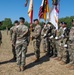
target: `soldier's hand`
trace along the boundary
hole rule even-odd
[[[54,38],[53,37],[53,36],[54,35],[50,36],[50,39]]]
[[[46,35],[45,33],[43,37],[44,37],[45,39]]]
[[[55,40],[58,40],[60,38],[56,37],[55,36]]]

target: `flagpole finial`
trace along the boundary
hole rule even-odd
[[[23,5],[26,7],[29,1],[30,0],[26,0],[25,4]]]
[[[54,5],[58,5],[58,4],[60,0],[52,0],[52,4]]]

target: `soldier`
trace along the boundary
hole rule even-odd
[[[72,21],[72,28],[70,29],[69,38],[69,45],[68,43],[69,48],[69,52],[70,62],[68,66],[68,68],[72,69],[73,71],[74,69],[74,18]]]
[[[40,27],[38,19],[35,19],[34,22],[35,26],[32,38],[33,39],[33,43],[35,54],[36,58],[35,62],[38,62],[39,61],[40,53],[40,48],[41,36],[41,25]]]
[[[43,48],[44,52],[48,51],[47,50],[47,37],[44,38],[44,33],[45,35],[47,31],[47,27],[45,23],[44,22],[43,27],[41,32],[41,36]]]
[[[57,56],[56,60],[60,61],[62,59],[62,50],[61,50],[61,46],[60,45],[61,44],[61,41],[62,39],[60,37],[61,37],[61,35],[63,34],[63,28],[62,25],[63,25],[63,22],[60,22],[59,26],[61,27],[58,30],[56,34],[55,40],[56,40]],[[60,38],[60,39],[59,39]]]
[[[68,62],[68,46],[67,46],[69,38],[69,34],[70,30],[67,28],[67,24],[65,23],[63,23],[63,31],[62,38],[60,39],[62,39],[61,43],[62,51],[62,59],[61,64],[64,65],[62,64],[67,64]]]
[[[2,34],[0,29],[0,46],[1,48],[2,38]],[[2,22],[0,22],[0,27],[2,24]]]
[[[14,40],[16,37],[16,43],[15,47],[17,60],[17,64],[19,68],[17,69],[20,71],[24,71],[24,69],[26,61],[25,62],[26,56],[27,46],[28,42],[27,44],[27,39],[28,35],[27,37],[28,32],[28,28],[25,24],[24,26],[25,19],[22,17],[20,17],[20,23],[18,27],[16,27],[16,31],[14,36]]]
[[[12,50],[13,56],[13,60],[16,60],[16,56],[15,45],[16,41],[13,37],[17,26],[18,26],[19,22],[16,20],[14,23],[14,27],[13,25],[10,29],[10,36],[12,44]]]
[[[53,50],[52,42],[54,45],[53,41],[52,41],[55,36],[54,30],[55,28],[49,21],[47,24],[47,31],[45,35],[44,33],[44,38],[47,37],[47,44],[48,48],[47,46],[47,51],[46,55],[50,57],[51,55],[52,57],[52,52],[55,53]],[[55,54],[54,53],[54,55],[55,55]]]
[[[54,57],[53,58],[57,56],[57,54],[55,42],[56,30],[54,26],[50,23],[48,22],[47,24],[49,28],[49,25],[52,25],[50,26],[49,35],[48,33],[49,37],[48,35],[50,42],[50,56]],[[48,46],[49,46],[49,45],[48,44]]]

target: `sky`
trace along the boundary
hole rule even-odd
[[[26,0],[0,0],[0,21],[4,20],[6,18],[11,18],[12,21],[19,20],[19,17],[24,17],[26,20],[27,21],[29,22],[29,18],[27,14],[28,10],[28,6],[26,7],[24,7],[24,4]],[[74,0],[60,0],[60,7],[59,18],[65,17],[68,16],[74,16]],[[33,19],[38,18],[38,14],[39,8],[41,4],[42,0],[33,0],[33,5],[34,7],[33,12],[34,10]],[[52,4],[51,0],[47,0],[49,1],[49,8],[53,7],[52,6],[51,2]]]

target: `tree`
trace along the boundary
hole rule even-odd
[[[12,28],[12,22],[10,18],[6,18],[2,21],[2,25],[0,29],[4,30],[4,29],[8,28],[9,30],[11,26]]]
[[[59,19],[59,23],[62,22],[66,22],[67,23],[67,27],[71,28],[72,24],[71,23],[73,18],[74,20],[74,16],[69,16],[71,17],[66,16],[68,17],[62,18]]]

